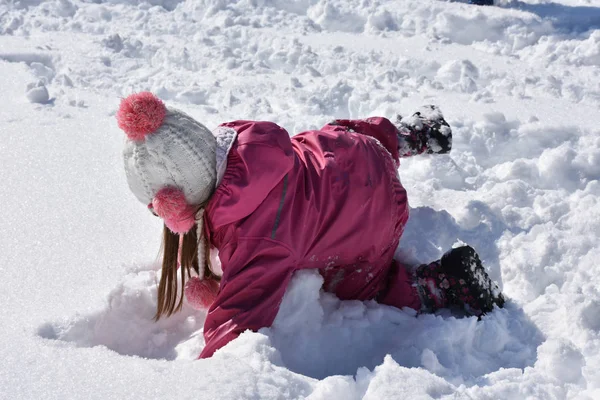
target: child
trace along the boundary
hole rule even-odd
[[[131,95],[123,100],[117,114],[118,123],[127,136],[124,154],[126,174],[131,190],[153,213],[164,220],[163,255],[156,319],[182,309],[183,295],[177,290],[179,272],[188,302],[209,308],[204,328],[206,346],[199,357],[206,358],[247,329],[256,330],[272,324],[289,281],[295,271],[307,268],[318,269],[324,278],[324,289],[343,299],[374,300],[397,308],[410,307],[423,312],[454,306],[463,308],[468,314],[480,316],[503,304],[504,299],[486,273],[475,251],[467,246],[451,250],[435,263],[419,266],[414,273],[392,260],[408,217],[407,196],[398,176],[399,158],[423,153],[442,154],[451,150],[451,131],[438,108],[427,106],[409,118],[398,118],[397,127],[387,119],[378,117],[361,120],[337,120],[316,131],[303,132],[291,138],[284,129],[271,122],[237,121],[222,124],[212,133],[204,126],[178,110],[167,107],[150,92]],[[205,259],[209,248],[217,248],[223,276],[213,272]]]

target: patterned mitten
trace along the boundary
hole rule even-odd
[[[402,118],[399,114],[395,124],[399,132],[399,151],[400,157],[408,157],[423,153],[434,154],[442,154],[447,153],[451,150],[452,144],[452,132],[449,124],[445,121],[441,112],[435,105],[422,106],[413,116]]]
[[[463,246],[449,251],[439,260],[426,265],[419,266],[415,273],[418,291],[421,298],[423,311],[431,312],[451,306],[457,306],[463,308],[470,315],[481,316],[493,310],[494,306],[503,307],[505,300],[498,287],[489,277],[481,263],[479,257],[473,248],[469,246]]]

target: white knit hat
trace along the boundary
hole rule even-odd
[[[119,127],[125,131],[127,138],[123,154],[126,174],[129,186],[136,197],[160,216],[171,231],[182,234],[190,230],[196,222],[198,208],[209,199],[215,189],[216,179],[216,141],[209,129],[181,111],[165,106],[161,100],[149,92],[141,92],[123,99],[116,115]]]

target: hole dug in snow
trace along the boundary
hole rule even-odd
[[[272,327],[262,329],[257,333],[248,332],[216,353],[215,358],[267,359],[263,361],[284,367],[294,372],[320,379],[334,375],[355,375],[362,366],[372,369],[381,364],[388,353],[400,366],[423,368],[456,384],[474,384],[479,377],[503,368],[524,368],[536,363],[536,351],[542,340],[542,336],[536,327],[518,307],[509,302],[506,308],[496,310],[478,322],[476,318],[457,318],[449,312],[438,315],[416,315],[414,310],[400,310],[372,302],[341,301],[334,296],[321,290],[323,279],[316,271],[299,271],[293,278],[280,307],[280,311]],[[60,323],[47,323],[38,328],[38,335],[46,339],[72,343],[78,347],[104,346],[122,355],[171,360],[194,360],[203,348],[202,328],[205,315],[187,308],[174,316],[155,323],[152,319],[156,302],[156,270],[132,272],[109,294],[106,309],[87,315],[78,315]]]
[[[87,347],[104,346],[122,355],[171,360],[178,358],[187,359],[195,359],[201,350],[203,343],[201,332],[205,317],[203,312],[198,312],[184,305],[183,311],[168,318],[162,318],[157,322],[153,321],[157,300],[157,271],[145,270],[131,273],[108,295],[106,309],[87,315],[77,315],[64,321],[53,323],[47,323],[38,328],[38,335],[46,339],[70,342],[79,347]]]

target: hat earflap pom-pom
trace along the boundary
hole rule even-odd
[[[193,308],[197,310],[206,310],[212,305],[217,295],[219,288],[219,283],[212,279],[205,279],[203,280],[198,277],[192,277],[185,285],[184,292],[187,303]]]
[[[180,189],[173,187],[165,187],[158,192],[154,197],[152,201],[152,207],[155,213],[164,220],[165,225],[174,233],[182,234],[186,233],[193,228],[196,223],[195,215],[196,208],[188,204],[183,193]]]

